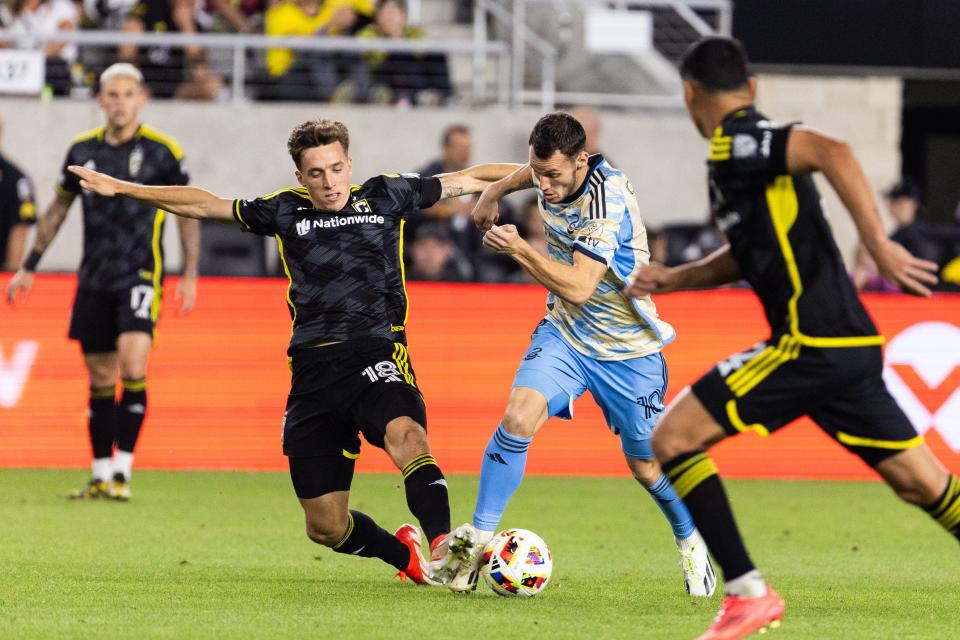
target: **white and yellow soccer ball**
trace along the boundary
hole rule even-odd
[[[497,595],[515,597],[532,597],[543,591],[550,579],[553,565],[551,553],[542,538],[529,530],[519,529],[510,529],[498,533],[484,549],[481,562],[481,573],[484,580]]]

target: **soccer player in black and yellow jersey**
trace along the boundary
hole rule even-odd
[[[903,500],[923,508],[954,536],[960,537],[960,482],[938,462],[892,397],[881,378],[883,340],[854,291],[829,228],[811,173],[822,172],[853,218],[861,238],[886,279],[909,293],[927,297],[937,265],[917,258],[886,237],[872,190],[848,144],[801,126],[776,124],[753,108],[756,80],[748,74],[746,57],[738,41],[713,36],[693,45],[683,58],[681,68],[686,104],[698,131],[711,142],[708,163],[711,207],[730,244],[700,261],[670,269],[655,264],[643,269],[636,277],[629,292],[635,295],[717,286],[744,278],[758,295],[771,330],[770,338],[720,363],[672,401],[653,434],[653,449],[725,574],[727,596],[716,619],[701,640],[737,640],[780,620],[786,607],[756,569],[746,551],[708,447],[730,436],[750,430],[766,435],[807,414],[833,439],[869,464]]]
[[[86,487],[72,493],[71,497],[129,499],[133,454],[147,407],[146,372],[160,307],[163,276],[162,236],[165,212],[135,201],[109,200],[89,191],[81,194],[79,180],[65,168],[70,165],[93,167],[141,184],[186,184],[188,180],[181,149],[175,140],[140,122],[139,113],[147,100],[141,73],[134,65],[117,63],[101,74],[97,99],[108,124],[76,137],[69,148],[53,203],[39,221],[33,247],[7,287],[7,297],[12,304],[18,290],[28,292],[42,254],[50,246],[76,197],[81,196],[83,211],[83,254],[68,336],[79,341],[90,378],[89,431],[93,454],[92,477]],[[182,299],[181,313],[189,312],[195,301],[200,230],[198,221],[179,220],[179,228],[183,249],[183,274],[175,296]],[[115,397],[118,371],[124,386],[118,403]]]
[[[420,554],[420,532],[412,525],[404,525],[392,536],[363,513],[348,508],[349,491],[360,446],[359,432],[372,445],[385,449],[404,477],[408,507],[420,522],[435,558],[456,557],[445,549],[450,519],[446,481],[428,447],[425,408],[406,346],[407,300],[402,259],[404,217],[444,198],[482,191],[487,185],[512,173],[519,165],[481,165],[455,173],[423,178],[415,174],[381,175],[352,186],[348,131],[342,123],[325,120],[304,122],[293,131],[287,143],[300,185],[251,200],[221,198],[201,189],[186,187],[147,187],[123,181],[80,167],[71,167],[83,187],[105,196],[123,195],[186,217],[232,222],[245,231],[275,237],[289,284],[286,297],[293,324],[288,352],[293,375],[284,418],[283,445],[295,491],[304,510],[308,538],[340,553],[380,558],[420,585],[450,579],[458,567],[438,562],[432,570]]]

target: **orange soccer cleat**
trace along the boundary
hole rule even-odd
[[[419,529],[411,524],[404,524],[393,534],[397,539],[408,547],[410,554],[410,559],[407,567],[398,573],[401,580],[409,579],[419,585],[433,585],[437,584],[431,577],[428,563],[421,554],[421,534]]]
[[[738,640],[757,632],[764,632],[769,628],[777,628],[785,613],[785,602],[768,586],[765,596],[754,598],[747,598],[729,595],[725,597],[718,613],[710,627],[698,640]]]

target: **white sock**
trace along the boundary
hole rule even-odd
[[[677,548],[681,551],[687,551],[690,547],[695,546],[706,545],[698,531],[699,530],[694,529],[693,533],[685,539],[675,538]]]
[[[746,598],[752,598],[761,597],[765,595],[767,591],[767,584],[758,570],[755,569],[751,571],[725,583],[725,590],[728,595],[734,595]]]
[[[97,480],[102,481],[109,481],[112,477],[111,468],[112,470],[112,459],[108,457],[106,458],[94,458],[92,464],[92,477]]]
[[[128,452],[117,449],[115,452],[113,460],[113,473],[122,473],[124,478],[128,483],[131,477],[134,454],[132,452]]]

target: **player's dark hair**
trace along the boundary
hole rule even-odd
[[[741,43],[731,37],[711,36],[702,39],[690,46],[683,55],[680,62],[680,73],[682,78],[695,82],[708,92],[732,91],[743,87],[748,84],[749,75],[747,55]]]
[[[318,119],[302,123],[295,128],[288,139],[288,150],[296,166],[300,168],[302,153],[307,149],[331,144],[339,141],[345,153],[349,153],[349,134],[346,126],[342,122],[323,119]]]
[[[441,141],[444,147],[448,145],[453,135],[460,134],[468,135],[471,133],[471,129],[466,124],[451,124],[443,130]]]
[[[555,112],[542,116],[534,127],[530,135],[529,144],[533,149],[535,156],[542,159],[548,159],[558,150],[564,155],[571,158],[584,151],[586,143],[586,135],[583,127],[571,114],[560,112]]]
[[[405,12],[407,11],[407,4],[406,0],[377,0],[374,9],[375,13],[380,11],[388,2],[393,2],[399,6],[399,8]]]

